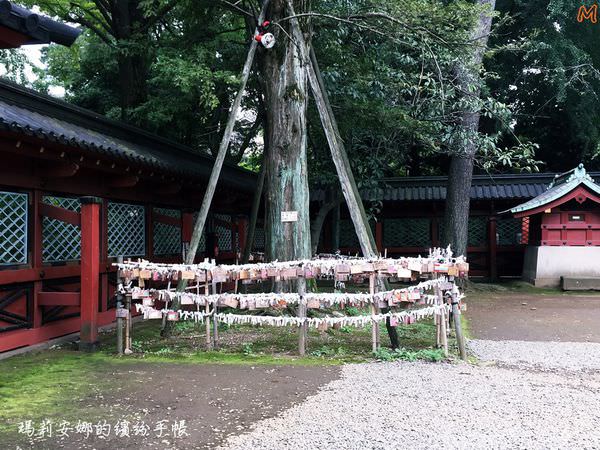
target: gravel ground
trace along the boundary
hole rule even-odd
[[[487,361],[495,361],[504,365],[523,367],[531,367],[543,370],[563,369],[572,371],[589,370],[600,370],[600,343],[566,342],[547,342],[513,341],[471,340],[468,347],[479,359]]]
[[[258,422],[250,432],[230,438],[224,449],[320,449],[467,448],[600,448],[600,374],[557,370],[553,372],[535,370],[531,368],[503,367],[487,364],[480,365],[408,362],[345,365],[340,379],[331,382],[313,396],[273,418]],[[481,349],[490,348],[477,343]]]

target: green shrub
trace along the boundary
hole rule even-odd
[[[382,348],[375,352],[374,353],[375,358],[380,361],[397,361],[395,360],[411,361],[422,360],[434,362],[438,362],[444,359],[443,351],[440,349],[425,349],[414,351],[403,348],[393,350],[386,348]]]

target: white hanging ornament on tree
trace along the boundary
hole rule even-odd
[[[258,34],[255,36],[255,40],[262,44],[266,49],[270,49],[270,48],[274,47],[276,41],[274,35],[271,33],[266,31],[271,22],[268,21],[264,21],[263,24],[258,26]]]

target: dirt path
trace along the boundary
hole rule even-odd
[[[494,294],[473,293],[467,296],[468,310],[466,314],[468,318],[472,336],[478,339],[495,340],[587,342],[600,342],[600,296],[596,295],[585,296],[581,295],[556,294],[550,295],[508,293]]]
[[[257,421],[271,417],[300,402],[317,391],[321,386],[338,377],[340,371],[339,367],[270,366],[170,364],[138,363],[134,365],[119,365],[116,370],[114,366],[105,373],[98,373],[99,377],[112,377],[115,386],[122,386],[111,392],[103,392],[90,399],[80,410],[80,419],[86,421],[87,407],[106,411],[111,428],[108,438],[98,437],[94,421],[94,429],[89,437],[74,433],[62,439],[57,436],[57,424],[61,418],[53,418],[55,425],[53,438],[38,442],[16,442],[8,448],[57,449],[145,449],[150,448],[165,449],[204,449],[215,448],[233,433],[239,434]],[[128,420],[130,424],[129,437],[117,437],[114,424],[121,420]],[[185,421],[185,433],[179,438],[173,438],[173,424]],[[135,436],[133,425],[143,423],[149,427],[148,436]],[[161,419],[166,430],[157,431]]]

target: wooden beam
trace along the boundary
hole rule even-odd
[[[8,332],[2,333],[2,339],[0,339],[0,352],[11,350],[16,348],[40,343],[56,337],[78,332],[80,325],[80,319],[77,317],[70,318],[50,323],[38,328],[26,329],[18,329]],[[111,323],[114,319],[115,314],[113,310],[99,313],[99,325],[103,326]]]
[[[63,163],[50,163],[41,165],[35,167],[34,174],[43,178],[66,178],[74,176],[79,170],[80,166],[77,164],[69,162]]]
[[[496,216],[490,216],[488,223],[488,234],[489,262],[490,280],[497,280],[497,240],[496,236],[497,232],[497,220]]]
[[[180,183],[169,183],[171,184],[157,185],[154,190],[157,194],[164,195],[172,195],[178,193],[182,190],[184,184]]]
[[[188,243],[190,242],[192,234],[193,224],[193,213],[189,212],[184,212],[182,215],[182,241]]]
[[[80,227],[81,225],[81,218],[80,214],[74,211],[69,210],[40,202],[39,205],[39,215],[42,216],[47,217],[71,224]]]
[[[136,186],[139,181],[139,177],[136,175],[127,175],[123,176],[118,176],[107,182],[107,186],[113,188],[128,188]]]
[[[80,292],[39,292],[38,297],[38,306],[80,306]]]

